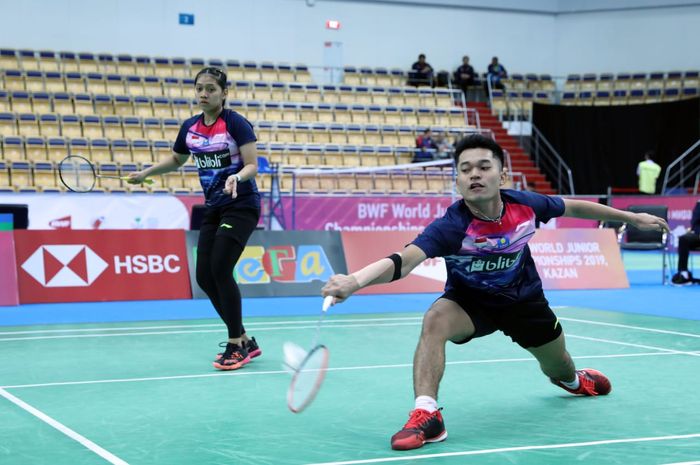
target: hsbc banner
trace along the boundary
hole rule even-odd
[[[20,303],[145,300],[156,299],[186,299],[191,297],[187,265],[184,230],[147,230],[137,231],[125,230],[103,231],[25,231],[15,231],[15,244]]]
[[[28,204],[29,229],[67,230],[74,229],[88,230],[111,229],[189,229],[189,211],[187,206],[175,196],[146,194],[84,194],[62,193],[58,194],[0,194],[0,204]]]
[[[263,231],[257,230],[252,235],[234,269],[234,276],[244,297],[281,296],[311,296],[320,295],[320,291],[325,283],[333,274],[347,273],[347,269],[340,234],[335,232],[287,231]],[[187,250],[190,266],[190,279],[194,298],[207,298],[196,282],[196,255],[198,231],[187,231]]]

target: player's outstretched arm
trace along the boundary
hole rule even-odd
[[[391,282],[395,272],[395,264],[393,260],[389,258],[382,258],[359,270],[349,275],[340,274],[332,276],[322,289],[322,296],[335,296],[335,303],[342,302],[355,292],[360,289],[371,285]],[[401,267],[399,279],[404,277],[427,258],[424,252],[417,246],[410,244],[403,251],[398,254],[401,258]]]
[[[166,173],[179,169],[188,159],[189,155],[186,155],[173,152],[170,156],[164,159],[158,163],[150,167],[140,171],[130,173],[125,181],[130,184],[140,184],[148,177]]]
[[[645,213],[635,213],[621,210],[597,203],[588,201],[571,199],[563,199],[565,206],[565,212],[563,216],[604,221],[617,221],[631,224],[642,230],[661,230],[670,231],[667,222],[663,219],[656,216]]]

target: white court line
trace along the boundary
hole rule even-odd
[[[627,325],[610,323],[600,322],[588,320],[569,318],[563,318],[563,317],[558,320],[565,321],[569,321],[585,323],[595,325],[615,327],[619,328],[628,329],[632,329],[636,330],[645,331],[657,333],[674,335],[683,336],[695,338],[700,338],[700,334],[679,332],[666,330]]]
[[[12,389],[59,386],[101,384],[135,382],[171,380],[204,378],[228,376],[251,376],[288,374],[287,370],[273,370],[271,371],[247,371],[221,372],[202,374],[138,378],[130,378],[99,380],[57,382],[45,383],[1,386],[0,389]],[[412,362],[402,364],[392,364],[338,367],[329,367],[327,371],[345,371],[398,368],[412,368]],[[448,361],[445,365],[459,365],[520,362],[537,362],[533,357],[526,358],[496,359],[457,361]],[[576,356],[573,359],[595,359],[675,355],[679,354],[667,352],[648,352],[646,353],[621,354]]]
[[[638,348],[656,350],[676,354],[680,354],[694,356],[700,356],[699,351],[682,351],[654,346],[617,341],[606,339],[589,337],[585,336],[570,335],[566,335],[567,338],[572,338],[592,341],[597,342],[602,342],[612,344]]]
[[[104,334],[79,334],[48,336],[14,337],[4,338],[0,338],[0,342],[57,339],[84,338],[144,336],[157,335],[190,334],[203,333],[225,333],[225,327],[218,325],[219,329],[187,331],[169,331],[147,332],[120,333]],[[374,327],[415,326],[418,322],[398,322],[396,323],[368,324],[334,324],[323,327],[325,328]],[[316,329],[317,320],[314,325],[304,326],[284,326],[254,327],[255,331],[271,331],[282,330],[286,331],[304,329]]]
[[[30,405],[1,388],[0,389],[0,395],[37,418],[48,424],[70,438],[76,441],[94,453],[98,455],[110,463],[116,465],[129,465],[128,463],[71,429]]]
[[[663,465],[700,465],[700,461],[695,461],[691,462],[681,462],[665,464]]]
[[[350,465],[404,461],[445,457],[469,456],[478,455],[495,454],[507,452],[541,450],[546,450],[595,446],[602,445],[664,441],[700,438],[700,433],[693,434],[650,437],[618,439],[556,444],[523,446],[492,449],[442,453],[433,454],[407,455],[372,459],[332,462],[317,463],[308,465]]]
[[[222,327],[223,323],[218,323],[214,324],[180,325],[144,326],[110,327],[101,327],[74,329],[54,329],[19,331],[10,331],[0,332],[0,335],[31,334],[40,334],[53,333],[114,331],[169,329],[196,328],[215,327]],[[347,319],[326,319],[323,325],[332,325],[338,323],[377,321],[413,321],[422,320],[422,317],[397,317],[395,318],[369,318]],[[245,323],[245,327],[255,327],[257,326],[289,324],[296,325],[317,323],[317,320],[289,320]]]

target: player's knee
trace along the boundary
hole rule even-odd
[[[447,340],[450,336],[451,329],[449,320],[442,315],[440,311],[435,309],[432,309],[425,313],[423,320],[422,333],[423,336],[440,337]]]

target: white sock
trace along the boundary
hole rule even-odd
[[[560,381],[563,385],[570,389],[575,390],[579,388],[580,384],[579,378],[577,373],[574,381],[570,382]]]
[[[437,406],[437,401],[429,396],[418,396],[415,400],[415,409],[422,409],[432,413],[436,411],[438,407]]]
[[[684,278],[685,279],[689,279],[690,277],[689,272],[686,270],[682,271],[680,271],[680,273]]]

